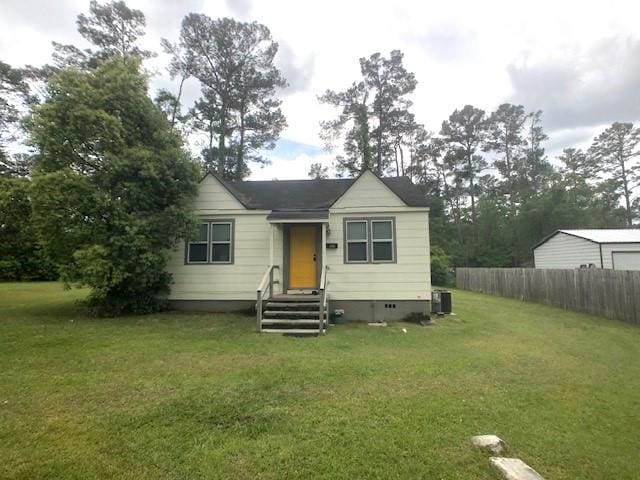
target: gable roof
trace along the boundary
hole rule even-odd
[[[343,179],[282,180],[260,181],[225,181],[215,173],[211,173],[246,209],[271,210],[310,210],[327,209],[350,188],[357,178]],[[379,179],[409,207],[425,207],[429,206],[427,199],[418,186],[414,185],[408,177],[390,177]]]
[[[640,243],[640,228],[629,228],[627,229],[579,229],[557,230],[550,235],[544,238],[533,247],[534,249],[543,244],[559,233],[562,233],[587,240],[598,244],[611,243]]]

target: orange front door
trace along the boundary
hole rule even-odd
[[[315,226],[291,226],[289,232],[289,288],[294,289],[309,289],[316,288],[316,234],[317,230]]]

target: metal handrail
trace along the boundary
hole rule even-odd
[[[325,265],[321,273],[320,284],[319,293],[320,291],[319,314],[319,332],[326,333],[325,322],[325,312],[327,312],[328,298],[326,288],[328,284],[327,279],[327,274],[328,266]]]
[[[262,304],[264,296],[265,291],[269,291],[269,297],[273,297],[274,274],[274,270],[280,267],[277,265],[270,265],[263,276],[260,283],[259,283],[256,296],[257,300],[256,306],[257,314],[257,330],[259,334],[262,330]]]

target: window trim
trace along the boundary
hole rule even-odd
[[[207,264],[209,261],[210,230],[210,225],[208,222],[200,221],[198,223],[198,230],[202,225],[206,225],[206,240],[202,241],[191,241],[189,238],[186,242],[185,261],[189,264]],[[204,261],[193,261],[189,260],[190,256],[190,251],[191,245],[205,245],[206,247],[205,253],[206,253]]]
[[[396,252],[395,245],[395,223],[394,219],[388,218],[370,218],[371,230],[371,259],[372,263],[395,263]],[[373,249],[375,243],[388,243],[391,242],[391,259],[387,260],[376,260],[374,256],[374,247]],[[391,238],[383,239],[375,239],[373,233],[373,223],[390,223],[391,225],[390,232],[391,230]]]
[[[344,248],[345,250],[344,255],[345,259],[345,263],[362,264],[370,263],[371,258],[369,249],[370,235],[369,233],[370,227],[369,223],[367,219],[345,219],[345,225],[344,223],[345,233],[345,241]],[[365,260],[349,260],[348,255],[348,249],[349,243],[365,243],[365,253],[366,257]],[[351,223],[364,223],[365,227],[365,238],[358,240],[349,240],[348,235],[348,225]]]
[[[392,264],[397,263],[397,247],[396,224],[396,216],[376,216],[374,217],[345,217],[343,220],[343,263],[348,264]],[[354,243],[353,240],[349,241],[347,235],[347,224],[352,222],[365,222],[367,233],[367,261],[350,261],[348,258],[348,243]],[[392,260],[373,260],[373,222],[391,222],[391,230]],[[378,242],[389,242],[389,239],[382,239]],[[362,243],[362,241],[355,241],[355,243]]]
[[[206,242],[192,242],[188,239],[185,240],[185,246],[184,265],[229,265],[234,264],[235,258],[235,219],[223,218],[203,218],[198,220],[198,224],[207,224],[207,262],[193,262],[189,261],[189,249],[191,243],[198,244],[202,244]],[[230,241],[212,241],[212,229],[214,224],[226,224],[230,225]],[[229,255],[229,261],[212,261],[212,244],[227,244],[230,246]]]

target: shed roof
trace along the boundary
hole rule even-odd
[[[343,179],[282,180],[260,181],[227,181],[212,173],[235,197],[248,209],[271,210],[310,210],[327,209],[354,184],[357,178]],[[380,180],[408,206],[415,207],[428,207],[429,203],[420,188],[407,177],[384,177]]]
[[[629,228],[627,229],[567,229],[557,230],[553,233],[545,238],[532,248],[536,248],[545,243],[550,239],[559,233],[563,233],[569,235],[585,239],[598,244],[613,243],[640,243],[640,228]]]

